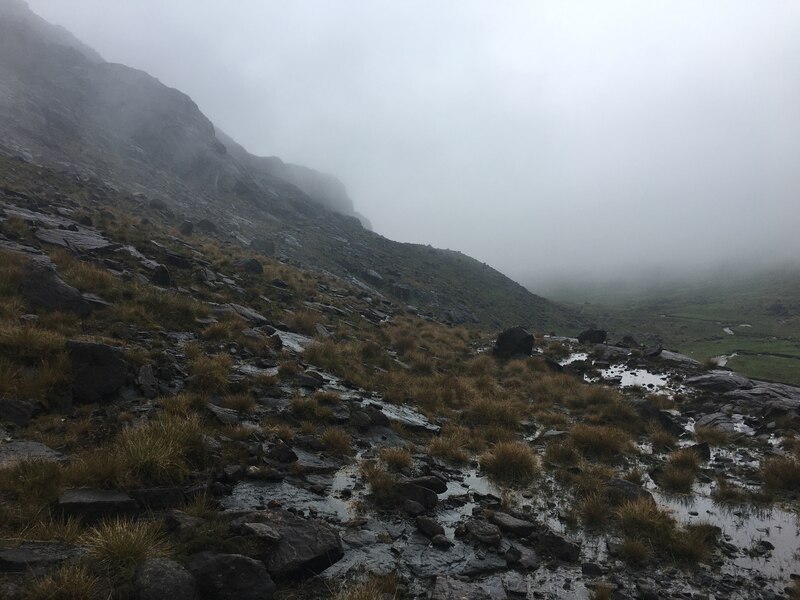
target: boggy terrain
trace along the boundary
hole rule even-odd
[[[225,240],[211,223],[174,224],[159,205],[92,179],[69,177],[17,161],[5,161],[0,188],[0,537],[0,597],[9,599],[192,598],[433,598],[798,598],[798,494],[800,490],[800,388],[754,381],[633,340],[608,345],[602,332],[590,332],[579,341],[511,330],[494,341],[497,333],[440,323],[380,294],[368,284],[302,270]]]

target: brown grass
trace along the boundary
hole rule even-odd
[[[233,361],[229,354],[221,353],[210,355],[200,354],[189,360],[188,369],[191,379],[190,383],[192,388],[197,391],[207,393],[217,393],[222,392],[227,388],[231,369]]]
[[[765,459],[761,465],[761,474],[766,487],[771,490],[776,490],[792,492],[800,490],[800,459],[788,456],[776,456]]]
[[[338,427],[327,427],[321,433],[320,438],[326,446],[327,451],[337,456],[342,456],[352,454],[352,448],[350,435],[343,429]]]
[[[698,443],[706,442],[713,446],[720,446],[731,442],[731,437],[728,433],[717,428],[711,427],[696,427],[694,431],[694,438]]]
[[[538,458],[535,452],[526,442],[499,442],[488,452],[483,454],[480,458],[481,467],[488,472],[491,477],[510,483],[524,483],[533,479],[538,472],[539,468]]]
[[[624,431],[616,427],[597,425],[577,424],[569,432],[569,438],[571,442],[584,456],[605,459],[612,459],[632,450],[631,438]]]
[[[391,448],[388,447],[380,449],[379,456],[382,462],[388,466],[390,470],[398,471],[410,467],[412,463],[412,457],[410,451],[404,447],[395,447]]]
[[[256,400],[252,395],[244,393],[240,394],[226,395],[221,399],[220,404],[222,407],[242,413],[253,413],[256,407]]]
[[[174,552],[157,523],[118,518],[102,523],[88,531],[81,540],[82,544],[87,550],[88,556],[103,570],[116,578],[127,579],[139,564],[149,557],[168,556]]]
[[[29,586],[24,592],[23,600],[106,600],[111,596],[107,585],[98,577],[92,574],[86,565],[79,564],[66,564],[43,576],[33,579]]]

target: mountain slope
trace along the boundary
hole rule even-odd
[[[166,207],[173,222],[207,220],[215,224],[219,235],[246,246],[256,241],[285,261],[369,282],[375,293],[390,294],[416,306],[424,313],[455,322],[473,322],[489,327],[523,323],[541,329],[576,329],[582,322],[573,313],[530,293],[497,271],[458,253],[393,242],[364,229],[341,182],[330,176],[274,158],[255,157],[218,130],[187,95],[168,87],[146,73],[121,65],[104,62],[99,55],[62,30],[37,17],[20,0],[0,0],[0,151],[87,178],[98,178],[137,193],[136,201],[153,200]]]

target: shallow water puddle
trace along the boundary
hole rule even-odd
[[[702,495],[684,496],[672,496],[651,490],[659,505],[672,511],[676,519],[683,524],[708,523],[720,527],[726,539],[740,550],[739,555],[726,561],[724,569],[734,574],[739,569],[746,569],[771,578],[786,580],[800,569],[800,517],[779,508],[758,510],[745,506],[735,506],[729,507],[717,504],[710,498]],[[763,556],[751,556],[746,552],[762,540],[768,541],[775,548]]]
[[[601,371],[601,379],[606,380],[618,380],[621,387],[625,387],[638,386],[653,389],[670,389],[667,375],[651,373],[645,369],[630,369],[626,365],[620,364],[618,365],[613,365],[608,368]]]

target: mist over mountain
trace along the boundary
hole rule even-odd
[[[800,254],[797,234],[799,178],[795,158],[800,152],[800,10],[796,2],[643,2],[619,0],[591,3],[510,1],[499,10],[471,0],[453,7],[430,2],[252,3],[230,7],[213,1],[108,3],[97,0],[34,0],[33,7],[77,33],[110,59],[144,69],[188,93],[215,123],[256,154],[277,154],[286,161],[315,167],[342,179],[360,211],[369,217],[378,232],[390,238],[459,249],[526,283],[566,273],[618,276],[641,269],[712,267],[722,261],[745,264],[792,259]]]

